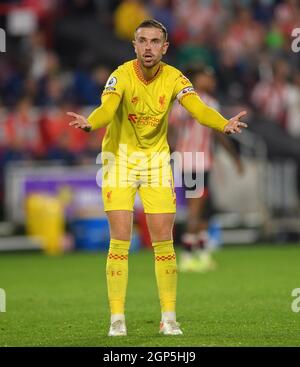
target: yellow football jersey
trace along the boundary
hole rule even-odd
[[[87,119],[93,130],[106,126],[106,132],[102,144],[102,193],[105,211],[116,210],[133,210],[134,198],[138,190],[146,213],[174,213],[176,209],[176,200],[170,163],[170,153],[167,138],[168,115],[175,97],[183,105],[196,120],[222,132],[228,121],[216,111],[206,105],[196,94],[190,81],[176,68],[161,62],[158,71],[152,80],[146,81],[141,74],[137,60],[132,60],[123,64],[111,74],[102,94],[102,104],[91,113]]]
[[[102,97],[112,93],[118,95],[121,100],[118,108],[112,120],[107,127],[105,135],[102,144],[102,152],[112,152],[117,158],[124,153],[128,156],[134,152],[143,152],[148,156],[155,152],[160,153],[164,152],[169,154],[169,148],[167,140],[167,136],[168,114],[175,98],[179,98],[185,94],[195,93],[191,82],[177,69],[165,63],[161,62],[158,72],[152,80],[146,81],[139,70],[137,60],[131,60],[118,67],[110,76],[102,94]],[[126,148],[126,152],[121,151]]]

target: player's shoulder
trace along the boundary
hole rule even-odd
[[[181,71],[175,67],[171,65],[166,63],[162,63],[163,67],[163,74],[166,76],[172,77],[176,79],[182,75],[183,75]]]
[[[130,79],[130,70],[132,61],[128,61],[120,65],[115,69],[112,71],[105,87],[105,90],[115,91],[116,90],[116,86],[119,85],[124,86]]]
[[[132,67],[134,60],[130,60],[120,65],[115,69],[113,73],[119,74],[122,75],[122,74],[125,75],[132,71]]]
[[[165,77],[169,78],[175,82],[179,82],[184,85],[183,86],[188,85],[192,84],[191,83],[187,77],[183,74],[181,70],[180,70],[175,67],[168,64],[164,63],[164,71]]]

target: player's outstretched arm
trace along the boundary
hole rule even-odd
[[[71,126],[75,128],[79,128],[87,132],[91,131],[92,127],[91,125],[85,117],[79,114],[72,112],[67,112],[67,115],[73,117],[73,120],[69,122],[69,126]]]
[[[111,93],[103,96],[102,98],[102,102],[101,106],[92,111],[92,113],[86,118],[83,116],[73,112],[67,112],[67,116],[68,115],[74,118],[69,124],[69,125],[83,130],[88,132],[100,128],[107,126],[111,121],[120,103],[121,99],[119,95]]]
[[[229,120],[223,117],[219,112],[212,108],[206,105],[195,93],[193,93],[184,96],[180,101],[183,107],[200,123],[204,125],[212,128],[218,131],[228,134],[241,133],[242,129],[247,127],[247,125],[239,120],[246,114],[246,111],[241,112]]]
[[[246,111],[242,111],[235,116],[231,118],[225,127],[223,131],[226,134],[242,133],[242,128],[246,128],[249,126],[245,123],[240,121],[240,117],[241,118],[247,114],[247,112]]]

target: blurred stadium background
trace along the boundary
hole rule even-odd
[[[243,109],[247,109],[249,129],[240,136],[232,138],[242,157],[246,170],[242,177],[238,176],[232,163],[218,145],[210,184],[214,213],[210,225],[211,235],[217,243],[232,251],[232,245],[252,246],[267,243],[270,248],[280,243],[288,249],[288,241],[296,245],[300,239],[300,175],[300,53],[292,51],[292,30],[300,26],[300,5],[298,0],[184,0],[0,0],[0,27],[6,31],[6,52],[0,52],[0,258],[16,266],[20,258],[8,257],[4,253],[18,250],[18,256],[32,256],[28,252],[44,250],[50,254],[68,253],[77,250],[106,250],[108,245],[108,227],[101,201],[101,189],[95,181],[100,167],[96,162],[104,131],[98,131],[88,134],[69,128],[65,111],[77,111],[86,115],[99,104],[101,91],[111,71],[120,64],[135,57],[131,44],[134,30],[143,19],[153,17],[165,24],[169,30],[171,46],[165,61],[183,70],[192,64],[205,64],[214,68],[217,79],[216,98],[220,101],[223,114],[228,117]],[[142,209],[137,200],[132,247],[132,253],[151,246]],[[185,218],[185,205],[180,188],[177,188],[178,208],[175,231],[176,245]],[[290,253],[293,258],[299,257],[299,246]]]

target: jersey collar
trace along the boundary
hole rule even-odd
[[[135,73],[138,78],[143,84],[147,85],[154,81],[161,73],[163,68],[163,63],[160,62],[160,64],[159,68],[157,72],[153,78],[149,80],[146,80],[143,76],[141,72],[138,64],[138,60],[136,59],[134,60],[133,61],[133,65]]]

